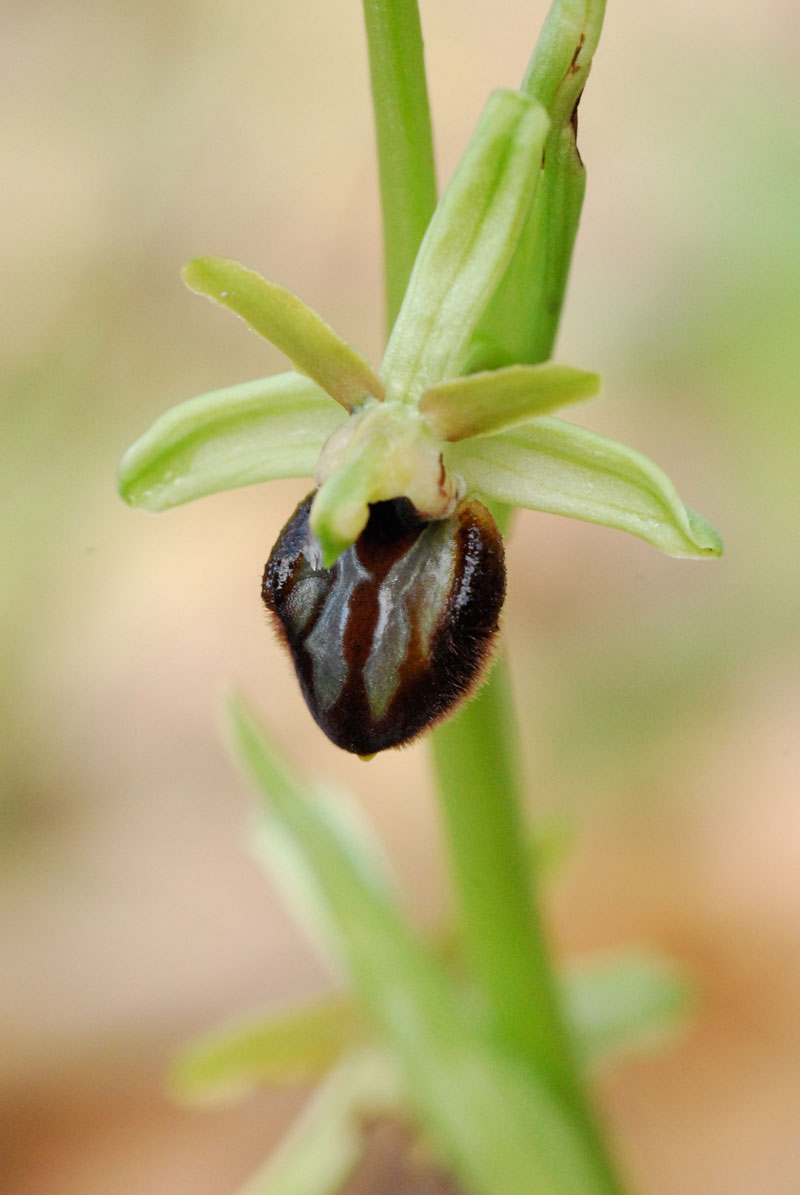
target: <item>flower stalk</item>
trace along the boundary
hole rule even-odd
[[[383,221],[385,297],[387,330],[391,330],[402,303],[421,241],[436,206],[436,185],[432,134],[419,12],[416,3],[408,0],[362,0],[368,45]]]

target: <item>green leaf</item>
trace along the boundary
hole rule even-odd
[[[720,556],[723,543],[712,526],[682,503],[668,478],[646,457],[616,442],[556,418],[542,417],[497,435],[477,438],[451,446],[445,455],[448,467],[465,477],[468,488],[496,500],[546,512],[560,514],[623,530],[646,540],[669,555],[695,557]]]
[[[518,364],[441,382],[429,387],[421,396],[419,408],[439,438],[452,441],[493,433],[572,403],[593,397],[599,393],[601,382],[599,375],[552,362],[537,365]]]
[[[204,295],[237,314],[256,332],[271,342],[289,357],[297,370],[311,378],[349,411],[370,395],[383,398],[383,385],[366,360],[334,331],[321,317],[291,292],[236,262],[217,257],[193,258],[183,269],[184,281],[191,290]]]
[[[345,1060],[316,1091],[293,1126],[263,1167],[240,1191],[238,1195],[334,1195],[341,1190],[363,1155],[365,1147],[364,1117],[394,1111],[397,1103],[396,1079],[387,1058],[376,1051],[361,1051]]]
[[[694,993],[688,980],[675,963],[652,951],[629,949],[607,954],[576,966],[562,983],[568,1012],[584,1061],[590,1065],[607,1064],[637,1053],[649,1052],[668,1044],[685,1024],[694,1004]]]
[[[337,931],[341,952],[362,1001],[398,1060],[408,1098],[443,1159],[470,1191],[491,1195],[608,1195],[610,1190],[557,1099],[539,1076],[505,1052],[483,1022],[470,1014],[444,972],[410,932],[390,898],[370,880],[371,868],[336,830],[328,806],[313,799],[276,756],[241,702],[230,708],[236,748],[258,788],[271,817],[270,827],[293,839]]]
[[[363,1019],[350,998],[340,997],[320,1001],[301,1007],[252,1016],[215,1029],[190,1043],[175,1060],[168,1078],[169,1093],[176,1099],[185,1102],[228,1102],[263,1084],[295,1084],[319,1081],[352,1045],[363,1040],[366,1033]]]
[[[513,253],[538,181],[548,118],[539,104],[515,92],[495,92],[490,98],[465,153],[435,213],[424,239],[380,369],[390,396],[413,403],[428,386],[460,373],[472,332]]]
[[[343,411],[311,381],[293,372],[222,389],[189,400],[166,412],[128,449],[119,468],[119,486],[122,497],[131,504],[158,512],[214,492],[277,478],[311,476],[325,440],[347,419]]]

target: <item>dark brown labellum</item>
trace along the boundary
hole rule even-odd
[[[334,744],[362,756],[403,744],[451,711],[478,681],[495,635],[505,594],[505,571],[502,539],[490,513],[478,500],[463,501],[449,519],[423,523],[406,498],[378,503],[371,507],[369,522],[357,541],[328,569],[322,568],[320,547],[308,524],[312,493],[299,506],[283,530],[265,568],[261,595],[290,651],[305,699],[315,720]]]

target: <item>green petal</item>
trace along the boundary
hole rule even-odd
[[[366,360],[334,331],[321,317],[291,292],[236,262],[216,256],[192,259],[183,269],[184,281],[191,290],[204,295],[238,314],[252,329],[272,343],[288,356],[297,370],[311,378],[324,390],[349,410],[369,395],[379,398],[383,397],[383,385]]]
[[[490,98],[465,153],[435,213],[421,247],[400,313],[388,344],[381,371],[390,395],[413,403],[428,386],[459,373],[473,331],[514,250],[540,175],[542,152],[549,118],[537,102],[513,92],[495,92]]]
[[[252,1016],[212,1030],[184,1048],[171,1069],[168,1081],[170,1095],[181,1101],[224,1102],[240,1096],[261,1084],[294,1084],[320,1081],[344,1052],[367,1035],[363,1019],[351,999],[339,997],[292,1009]]]
[[[167,411],[127,450],[119,469],[119,492],[128,503],[154,511],[164,510],[207,494],[277,478],[311,476],[320,450],[331,433],[347,418],[343,411],[311,381],[293,372],[208,393],[187,401]]]
[[[312,798],[281,762],[240,702],[230,709],[237,750],[255,782],[270,815],[269,832],[292,839],[336,931],[340,949],[358,993],[400,1065],[405,1093],[441,1158],[469,1190],[490,1191],[495,1195],[608,1195],[609,1189],[556,1097],[540,1077],[503,1050],[483,1020],[469,1010],[442,969],[411,933],[392,899],[369,879],[373,869],[350,840],[344,840],[333,823],[329,804]]]
[[[558,419],[543,417],[497,435],[477,438],[454,445],[445,453],[448,466],[463,476],[469,488],[497,501],[576,518],[626,531],[643,539],[670,555],[694,557],[719,556],[723,550],[719,535],[707,521],[682,503],[669,479],[646,457],[612,440]]]
[[[538,365],[517,364],[439,383],[428,388],[420,398],[419,408],[439,438],[452,441],[493,433],[572,403],[596,396],[602,386],[599,375],[551,362]]]
[[[672,961],[652,951],[629,949],[610,953],[598,959],[581,962],[562,982],[568,1013],[584,1060],[590,1065],[605,1064],[665,1046],[685,1024],[693,1004],[693,990],[685,976]]]

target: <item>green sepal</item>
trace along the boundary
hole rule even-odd
[[[118,477],[120,494],[128,503],[154,511],[164,510],[212,493],[277,478],[312,476],[319,453],[328,438],[347,418],[343,410],[312,381],[295,373],[287,373],[210,392],[189,400],[167,411],[128,449],[120,465]]]
[[[455,441],[496,432],[567,405],[596,396],[602,387],[599,375],[552,362],[537,365],[518,364],[440,382],[428,388],[420,398],[419,407],[435,434],[441,439]]]
[[[340,1192],[363,1156],[366,1149],[365,1118],[395,1113],[398,1100],[397,1081],[394,1069],[385,1055],[375,1050],[361,1050],[346,1058],[327,1078],[311,1097],[293,1125],[263,1166],[240,1190],[238,1195],[335,1195]]]
[[[332,823],[329,807],[312,797],[282,762],[241,703],[235,701],[230,710],[236,750],[257,787],[269,818],[265,833],[278,833],[294,841],[298,863],[304,864],[326,910],[342,956],[361,1001],[397,1061],[407,1099],[442,1160],[469,1189],[501,1195],[610,1195],[610,1188],[557,1097],[539,1075],[505,1051],[481,1016],[462,1000],[452,981],[412,934],[391,898],[368,879],[372,870],[352,841],[345,841]]]
[[[717,532],[704,518],[684,505],[666,475],[646,457],[606,437],[552,417],[542,417],[493,436],[479,437],[450,446],[445,453],[447,466],[464,477],[469,489],[495,500],[545,512],[568,516],[629,532],[672,556],[699,557],[719,556],[723,545]]]
[[[251,328],[285,353],[298,371],[313,379],[318,385],[350,411],[370,395],[379,399],[383,397],[383,385],[367,361],[332,329],[319,315],[288,290],[234,261],[218,257],[193,258],[183,269],[183,279],[190,289],[211,299],[240,316]]]
[[[429,385],[460,373],[472,332],[513,253],[536,188],[549,118],[537,102],[517,93],[500,91],[491,95],[463,157],[436,210],[419,251],[404,300],[389,341],[381,369],[389,396],[413,403]]]
[[[567,1013],[573,1028],[581,1056],[586,1064],[595,1067],[617,1063],[631,1056],[655,1051],[669,1044],[686,1025],[695,1004],[695,992],[687,977],[673,961],[651,950],[629,948],[582,960],[570,969],[562,984]]]
[[[366,1034],[364,1019],[352,1000],[345,997],[331,997],[301,1007],[255,1014],[216,1028],[186,1045],[171,1067],[167,1082],[170,1095],[180,1102],[224,1103],[240,1097],[259,1085],[291,1085],[319,1082],[347,1050],[363,1041]]]

